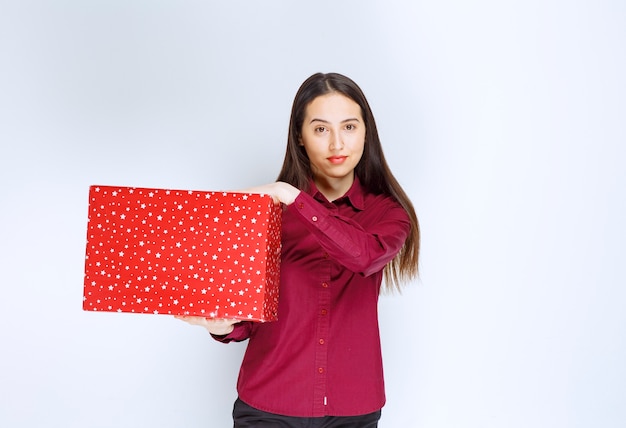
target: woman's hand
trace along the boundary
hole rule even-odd
[[[259,194],[266,194],[272,196],[275,202],[289,205],[294,202],[294,201],[301,191],[290,184],[283,182],[275,182],[242,190],[239,192]]]
[[[216,319],[197,316],[175,316],[175,318],[186,322],[192,325],[197,325],[206,328],[209,333],[219,336],[230,334],[234,329],[234,325],[240,321],[239,320],[233,319]]]

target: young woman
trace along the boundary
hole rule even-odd
[[[220,342],[250,340],[241,367],[237,388],[239,395],[233,411],[235,427],[294,427],[307,426],[376,427],[385,401],[377,305],[383,277],[387,288],[397,288],[417,275],[420,236],[417,217],[409,199],[392,174],[384,158],[373,115],[363,92],[351,79],[336,73],[317,74],[307,79],[297,92],[292,108],[285,160],[277,182],[247,190],[252,192],[269,194],[284,205],[280,296],[278,321],[267,323],[238,322],[234,320],[214,320],[197,317],[180,317],[189,323],[203,326]]]

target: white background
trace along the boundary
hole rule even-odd
[[[236,377],[245,344],[216,344],[203,330],[164,316],[84,313],[81,309],[88,185],[105,184],[214,190],[233,189],[273,181],[282,163],[290,105],[300,82],[316,71],[339,71],[357,80],[372,104],[388,161],[415,204],[423,231],[421,277],[400,296],[383,296],[380,306],[388,398],[380,426],[432,428],[626,427],[626,308],[625,239],[626,3],[618,0],[434,1],[293,1],[135,0],[0,1],[0,427],[229,427]]]

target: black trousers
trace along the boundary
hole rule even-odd
[[[308,418],[306,417],[293,417],[274,414],[262,411],[249,406],[238,398],[235,402],[233,412],[234,428],[376,428],[381,415],[381,410],[369,414],[356,416],[342,417],[329,416]]]

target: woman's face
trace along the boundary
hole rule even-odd
[[[348,97],[338,93],[330,93],[316,98],[307,106],[301,132],[300,144],[304,147],[309,159],[315,183],[320,190],[330,188],[339,193],[336,197],[342,196],[352,185],[354,178],[354,170],[362,156],[364,148],[366,131],[364,122],[359,105]]]

